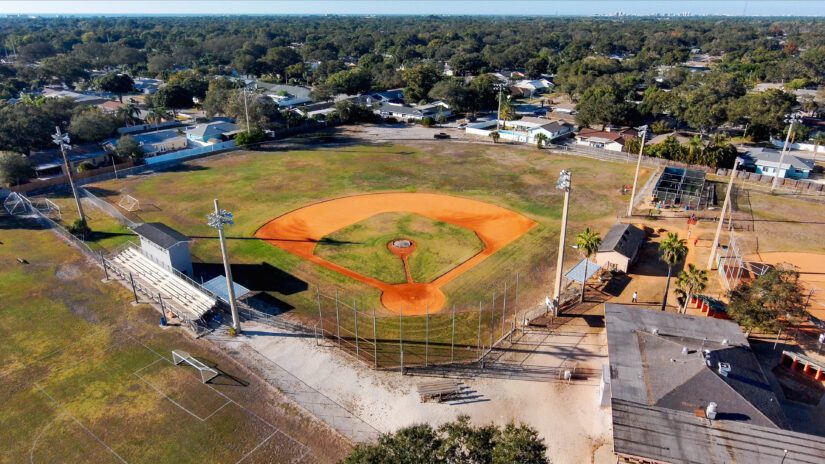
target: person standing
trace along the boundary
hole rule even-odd
[[[636,291],[634,291],[632,295],[632,303],[637,303],[637,298],[638,296]]]

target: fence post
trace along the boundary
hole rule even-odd
[[[428,364],[428,360],[429,330],[429,316],[428,303],[425,306],[425,363],[424,361],[425,368]]]
[[[107,267],[107,264],[105,258],[102,257],[102,253],[101,255],[101,259],[103,266],[104,273],[105,279],[107,282],[109,279]]]
[[[502,315],[501,326],[502,336],[504,335],[505,331],[506,308],[507,296],[507,282],[505,279],[504,285],[503,306]]]
[[[403,307],[401,307],[399,311],[399,338],[400,360],[400,369],[402,376],[404,373],[404,362],[403,339],[403,326],[402,322],[403,314]]]
[[[518,301],[519,279],[519,274],[521,273],[517,273],[516,275],[515,292],[513,306],[514,304],[514,315],[513,319],[515,320],[517,315],[518,309]]]
[[[451,359],[450,361],[451,365],[454,361],[455,329],[455,304],[453,304],[452,311],[452,324],[451,347]]]
[[[322,337],[324,335],[323,322],[322,312],[321,301],[320,291],[319,287],[316,287],[316,295],[319,314],[319,321],[321,333]]]
[[[336,315],[336,332],[339,349],[341,346],[340,326],[339,309],[338,290],[336,289],[335,301]]]
[[[163,316],[166,317],[166,312],[165,307],[163,302],[161,293],[159,291],[158,293],[158,301],[160,305]]]
[[[482,315],[482,304],[480,301],[479,304],[478,321],[477,344],[477,357],[479,357],[480,359],[481,353],[481,337]]]
[[[129,272],[129,278],[135,300],[135,303],[139,303],[137,292],[135,284],[134,279],[131,272]]]
[[[355,330],[354,328],[355,338],[356,354],[356,358],[358,358],[360,353],[359,349],[358,330],[357,308],[355,305],[355,301],[353,301],[354,322]]]
[[[491,316],[490,339],[490,350],[492,351],[493,346],[494,342],[494,331],[495,323],[494,325],[495,305],[495,291],[493,291],[493,296],[491,308]]]
[[[375,369],[378,369],[379,365],[378,366],[377,349],[377,337],[376,322],[375,307],[373,307],[373,327],[374,349],[374,365]]]

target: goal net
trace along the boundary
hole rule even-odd
[[[136,211],[140,209],[140,205],[138,199],[130,195],[125,195],[119,200],[118,206],[127,211],[131,212]]]
[[[7,196],[3,203],[3,206],[10,215],[20,215],[29,213],[31,208],[31,203],[25,196],[16,192],[13,192]]]
[[[45,215],[53,219],[57,218],[58,220],[62,219],[62,215],[60,207],[55,203],[47,198],[39,198],[34,200],[33,205],[36,209]]]

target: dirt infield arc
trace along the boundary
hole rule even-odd
[[[381,301],[386,308],[397,313],[415,315],[438,311],[445,305],[446,298],[440,288],[478,264],[537,225],[535,221],[515,212],[484,202],[448,195],[424,193],[382,193],[343,197],[317,203],[289,212],[270,221],[256,231],[255,236],[293,254],[346,276],[373,286],[382,292]],[[315,245],[324,237],[340,229],[378,214],[393,212],[409,212],[472,230],[485,247],[478,253],[432,281],[397,284],[389,284],[333,263],[314,254]]]

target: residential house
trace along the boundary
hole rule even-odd
[[[782,178],[797,179],[807,179],[814,167],[814,163],[810,160],[802,159],[788,153],[786,153],[780,167],[781,152],[773,149],[757,147],[750,147],[746,153],[740,157],[743,159],[742,167],[746,169],[751,170],[759,174],[772,177],[778,176]]]
[[[151,95],[157,92],[164,83],[162,80],[149,78],[144,78],[141,77],[133,79],[135,89],[139,92],[147,95]]]
[[[576,136],[576,144],[613,151],[619,152],[623,151],[626,142],[636,137],[638,133],[634,130],[629,128],[618,128],[620,129],[608,128],[603,131],[587,128],[580,130]]]
[[[669,137],[674,137],[680,144],[684,144],[689,142],[692,138],[698,134],[689,133],[689,132],[674,131],[669,133],[662,134],[655,136],[648,141],[647,144],[652,145],[658,144],[664,142]]]
[[[188,140],[199,145],[204,145],[217,143],[225,141],[231,138],[239,132],[238,126],[232,122],[221,120],[210,122],[187,127],[184,132]]]
[[[170,129],[158,131],[136,134],[131,135],[135,140],[143,149],[145,156],[149,157],[169,152],[187,148],[188,144],[187,138],[180,129]]]
[[[312,100],[310,96],[311,90],[307,87],[291,85],[272,84],[260,82],[257,82],[257,87],[263,90],[264,94],[276,102],[279,107],[284,108],[290,108],[311,102]]]
[[[825,462],[825,438],[792,431],[779,399],[740,327],[733,322],[714,318],[696,317],[609,303],[604,306],[608,348],[608,365],[604,366],[600,387],[601,405],[609,405],[612,423],[613,450],[619,463],[699,463],[720,464],[733,462],[755,464]]]
[[[397,103],[404,104],[404,94],[403,89],[391,89],[386,91],[376,92],[370,93],[369,96],[373,102],[381,104],[386,103]]]
[[[379,115],[384,118],[394,118],[403,121],[420,121],[425,118],[430,118],[434,120],[441,114],[445,118],[449,118],[453,114],[449,106],[442,102],[436,102],[423,105],[410,106],[402,104],[384,103],[376,110]]]
[[[58,176],[65,174],[63,158],[59,148],[54,148],[46,150],[32,152],[29,158],[36,177],[41,179],[45,179]],[[86,162],[90,163],[95,167],[99,167],[108,164],[111,160],[110,156],[104,147],[96,143],[89,143],[80,145],[73,145],[69,150],[67,154],[70,166],[75,171],[80,164]]]
[[[111,114],[115,114],[119,109],[124,107],[126,105],[118,101],[110,100],[97,105],[104,113]]]
[[[617,224],[610,229],[603,239],[597,251],[595,259],[599,266],[608,270],[615,271],[628,272],[629,267],[634,263],[645,239],[645,232],[634,225],[628,224]]]
[[[541,79],[523,80],[517,81],[511,88],[511,94],[514,90],[519,92],[520,96],[528,97],[532,97],[539,94],[547,92],[553,85],[549,80],[542,78]]]
[[[42,90],[42,95],[47,98],[68,98],[78,105],[88,105],[93,106],[102,104],[108,101],[113,97],[112,94],[91,92],[79,92],[63,89],[59,89],[47,87]]]
[[[335,111],[335,102],[320,102],[315,104],[305,105],[294,109],[293,111],[301,116],[312,119],[321,118]]]
[[[525,117],[518,120],[506,121],[500,120],[484,121],[471,124],[466,127],[465,133],[484,137],[488,137],[491,132],[498,131],[500,139],[505,140],[524,143],[535,143],[538,134],[543,134],[549,142],[572,134],[574,130],[574,125],[562,121],[533,117]]]

